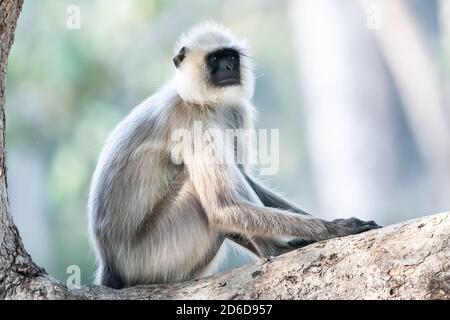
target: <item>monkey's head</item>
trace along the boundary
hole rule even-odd
[[[178,93],[183,100],[202,105],[212,105],[231,104],[243,98],[249,99],[253,94],[254,81],[251,63],[249,56],[249,50],[245,42],[237,39],[230,31],[219,25],[211,23],[207,23],[194,28],[189,32],[181,36],[176,47],[176,55],[173,60],[176,68],[175,82]]]

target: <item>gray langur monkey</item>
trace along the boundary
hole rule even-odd
[[[180,38],[173,61],[176,67],[174,79],[133,110],[111,133],[101,153],[92,181],[88,204],[90,231],[98,262],[97,283],[114,288],[122,288],[139,284],[168,283],[199,278],[252,262],[259,257],[278,255],[311,242],[358,233],[380,227],[372,221],[366,222],[353,218],[328,221],[313,217],[268,189],[251,177],[245,165],[234,163],[216,163],[193,148],[182,149],[176,162],[172,153],[175,143],[172,136],[173,132],[180,129],[192,130],[195,122],[200,122],[204,130],[248,129],[253,127],[253,106],[250,101],[253,93],[254,82],[249,51],[245,43],[237,39],[230,31],[216,24],[205,24],[195,28]],[[222,150],[222,145],[211,140],[209,147],[216,153],[236,153],[235,148]]]

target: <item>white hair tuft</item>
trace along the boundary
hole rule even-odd
[[[217,22],[211,21],[207,21],[193,27],[187,32],[181,35],[181,36],[177,42],[175,50],[177,54],[183,47],[185,47],[190,50],[194,50],[211,51],[218,48],[225,47],[234,47],[240,51],[246,53],[248,52],[248,47],[245,41],[239,40],[232,31]]]

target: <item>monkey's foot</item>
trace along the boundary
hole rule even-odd
[[[315,242],[317,241],[313,240],[308,240],[301,238],[296,238],[287,242],[287,245],[292,249],[298,249],[306,246]]]

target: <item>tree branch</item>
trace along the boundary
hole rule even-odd
[[[120,290],[115,290],[98,286],[89,286],[75,290],[71,290],[46,276],[28,278],[21,291],[9,292],[8,298],[91,299],[328,299],[450,299],[450,212],[418,219],[357,235],[320,242],[272,259],[264,259],[254,264],[204,279],[177,284],[141,286]]]

